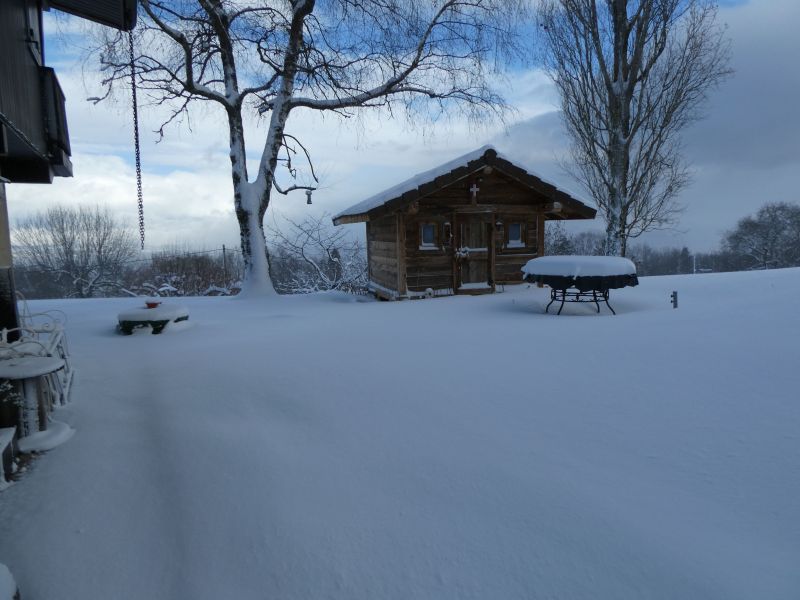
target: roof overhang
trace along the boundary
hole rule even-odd
[[[50,7],[123,31],[129,31],[135,27],[137,20],[137,0],[49,0],[48,3]]]
[[[335,217],[333,220],[334,225],[352,224],[359,223],[367,222],[371,219],[368,213],[363,213],[358,215],[348,215]]]

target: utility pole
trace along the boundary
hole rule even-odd
[[[226,251],[226,247],[223,243],[222,247],[223,267],[223,277],[224,285],[227,286],[228,277],[227,274],[227,266]]]

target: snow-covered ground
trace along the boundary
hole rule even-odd
[[[387,303],[363,302],[337,295],[277,298],[268,302],[218,298],[181,300],[192,316],[161,335],[119,336],[113,329],[117,312],[131,307],[131,300],[38,301],[33,308],[59,307],[68,313],[70,345],[78,372],[72,404],[55,414],[78,431],[68,442],[36,461],[22,481],[0,494],[0,561],[11,568],[25,600],[147,599],[592,599],[796,600],[800,593],[800,269],[768,272],[644,278],[639,287],[611,293],[617,317],[588,305],[567,305],[561,317],[542,314],[548,291],[521,286],[496,295]],[[679,290],[681,308],[671,309],[670,291]]]

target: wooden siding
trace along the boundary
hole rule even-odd
[[[530,260],[540,255],[539,246],[539,221],[545,218],[533,210],[527,215],[516,213],[504,213],[501,206],[496,218],[503,224],[502,240],[498,240],[498,246],[495,261],[495,283],[502,284],[519,283],[523,281],[522,267]],[[509,246],[508,227],[512,223],[520,223],[522,227],[522,240],[525,246]]]
[[[398,292],[398,283],[397,220],[395,216],[389,216],[373,221],[367,222],[367,251],[369,270],[369,279],[375,283],[390,290]]]
[[[549,199],[502,174],[495,172],[477,177],[468,177],[427,196],[392,214],[367,222],[368,255],[371,281],[400,295],[418,296],[431,289],[439,293],[456,293],[463,278],[470,277],[487,268],[489,285],[522,283],[522,267],[531,259],[541,255],[544,238],[540,234],[551,203]],[[456,260],[456,248],[461,241],[459,226],[463,223],[483,224],[487,229],[486,235],[477,236],[486,241],[486,252],[473,253],[474,266]],[[509,244],[508,231],[511,223],[519,223],[521,227],[521,244]],[[423,243],[422,230],[424,224],[432,224],[436,230],[433,247]],[[474,183],[480,188],[474,202],[469,189]]]
[[[471,209],[475,210],[486,209],[490,210],[504,208],[509,211],[519,210],[523,213],[530,213],[537,206],[544,210],[545,206],[552,203],[551,199],[540,193],[525,186],[494,169],[489,175],[481,173],[469,175],[447,187],[438,190],[420,200],[420,206],[450,208]],[[477,201],[473,203],[469,189],[474,183],[479,189],[477,196]]]
[[[20,141],[28,146],[27,152],[44,157],[47,152],[43,119],[42,98],[39,65],[35,56],[42,48],[28,42],[27,10],[29,6],[37,6],[29,0],[1,0],[0,5],[0,83],[0,112],[7,123],[9,135],[14,134]],[[37,11],[31,9],[32,15],[36,15]]]
[[[444,239],[446,222],[454,226],[451,216],[443,214],[439,211],[425,207],[414,214],[405,216],[405,240],[406,272],[405,276],[408,292],[424,292],[429,288],[436,290],[449,289],[453,288],[453,263],[452,242]],[[423,224],[433,224],[435,228],[435,248],[423,248],[421,236]]]
[[[548,199],[533,192],[508,178],[496,173],[476,179],[468,178],[422,199],[405,214],[405,232],[406,280],[409,292],[423,292],[429,288],[436,290],[458,290],[459,274],[455,259],[456,225],[462,215],[484,215],[487,221],[496,224],[493,239],[493,250],[488,258],[491,262],[492,282],[505,284],[522,282],[522,268],[527,261],[539,255],[539,223],[543,221]],[[436,248],[422,248],[421,228],[426,222],[436,225]],[[510,223],[521,223],[524,246],[508,247],[508,227]],[[473,204],[469,189],[474,182],[480,189]],[[447,241],[448,229],[452,238]]]

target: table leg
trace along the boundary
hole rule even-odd
[[[23,404],[22,408],[23,416],[23,436],[30,435],[38,431],[38,411],[39,407],[38,398],[38,386],[35,378],[22,379]]]
[[[556,299],[555,290],[553,289],[551,289],[551,300],[548,304],[546,308],[546,313],[549,313],[549,308],[555,300]]]
[[[612,307],[610,305],[608,300],[609,296],[609,292],[607,291],[605,292],[604,293],[604,299],[606,304],[611,311],[613,315],[616,315],[616,313]]]

